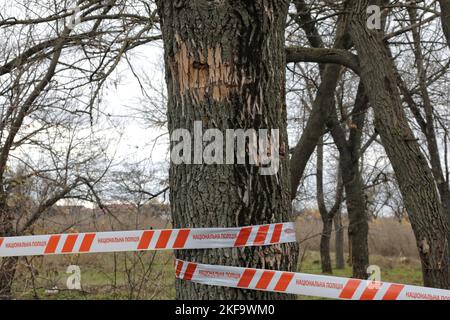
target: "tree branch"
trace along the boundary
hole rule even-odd
[[[330,48],[313,48],[291,47],[287,47],[286,50],[286,55],[287,63],[308,62],[337,64],[342,65],[349,68],[359,75],[360,74],[359,57],[347,51],[342,49]]]

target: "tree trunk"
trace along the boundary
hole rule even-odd
[[[342,221],[342,213],[341,208],[336,214],[334,218],[335,241],[335,259],[336,269],[343,269],[345,268],[344,245],[344,233]]]
[[[367,99],[365,93],[364,86],[360,83],[351,117],[352,127],[347,141],[345,129],[341,126],[335,107],[334,111],[327,121],[327,125],[338,148],[340,156],[340,163],[343,183],[345,187],[346,195],[346,201],[349,219],[349,241],[352,249],[351,256],[348,258],[352,260],[353,272],[353,277],[363,279],[367,278],[367,268],[369,264],[368,235],[368,218],[366,210],[366,203],[364,191],[364,185],[361,174],[360,165],[361,139],[365,120],[365,116],[368,106]]]
[[[367,214],[365,208],[365,199],[363,191],[363,184],[357,161],[355,165],[348,166],[348,162],[342,159],[341,161],[343,176],[343,180],[346,192],[346,200],[349,219],[349,225],[348,229],[349,237],[349,242],[351,242],[351,256],[348,258],[351,259],[351,264],[353,268],[353,278],[367,279],[367,268],[369,264],[368,237],[368,225]]]
[[[322,273],[328,274],[332,274],[332,268],[330,252],[330,243],[332,231],[333,220],[327,219],[323,219],[323,229],[320,241],[320,253],[321,259]]]
[[[353,254],[352,245],[353,241],[352,240],[352,236],[349,230],[349,228],[347,233],[348,241],[348,254],[347,263],[350,267],[351,266],[353,265],[352,258]]]
[[[402,105],[396,82],[393,63],[390,59],[388,51],[383,40],[383,32],[369,31],[366,27],[366,11],[369,1],[351,0],[353,8],[350,10],[352,17],[350,25],[352,39],[361,61],[361,76],[371,105],[374,111],[375,119],[375,125],[380,135],[382,142],[395,172],[416,239],[422,264],[424,286],[444,288],[450,288],[449,270],[448,266],[449,250],[447,238],[448,228],[431,170],[410,127]]]
[[[445,177],[443,169],[439,150],[437,134],[436,134],[434,109],[427,85],[428,77],[421,45],[422,41],[418,27],[412,29],[415,56],[419,83],[419,87],[423,104],[423,109],[425,113],[425,117],[422,116],[420,110],[414,114],[427,141],[427,147],[432,173],[436,182],[442,204],[443,211],[450,227],[450,190],[448,182]],[[415,8],[409,8],[408,10],[412,24],[417,23],[417,13]],[[446,1],[448,6],[447,10],[450,11],[450,1]],[[450,233],[447,240],[450,241]],[[445,19],[444,15],[441,19]],[[446,18],[450,19],[450,15]],[[449,25],[450,28],[450,21],[448,21]],[[411,98],[413,103],[415,101]],[[414,106],[418,109],[416,105]]]
[[[168,123],[170,135],[180,127],[194,133],[194,121],[201,121],[204,129],[218,129],[225,135],[226,129],[280,129],[279,153],[280,158],[279,169],[274,175],[261,175],[258,166],[249,164],[203,165],[197,158],[194,164],[176,164],[172,161],[170,168],[170,199],[173,222],[175,228],[228,227],[292,221],[289,179],[289,164],[285,153],[288,148],[285,94],[285,68],[284,35],[289,1],[184,1],[159,0],[157,4],[161,21],[165,52],[166,76],[168,91]],[[204,250],[189,250],[176,252],[176,258],[201,263],[295,271],[297,263],[298,249],[297,243],[273,246],[236,249]],[[286,299],[292,296],[266,292],[207,286],[176,280],[177,299]],[[236,160],[236,152],[232,158]]]
[[[442,27],[449,47],[450,49],[450,0],[439,0],[441,11],[441,19]]]
[[[365,279],[367,275],[366,271],[369,264],[368,237],[368,219],[366,209],[365,197],[363,189],[363,183],[359,166],[359,158],[358,153],[352,153],[349,148],[349,145],[344,141],[337,139],[335,131],[337,131],[335,127],[340,124],[334,123],[331,128],[332,134],[340,152],[340,159],[342,174],[343,184],[345,188],[347,209],[349,217],[349,225],[348,230],[350,254],[349,258],[353,267],[353,277],[358,278]],[[340,138],[344,139],[345,135]]]
[[[323,225],[320,244],[320,251],[322,266],[322,272],[330,274],[332,273],[332,269],[330,253],[330,244],[332,231],[333,219],[335,215],[340,209],[343,198],[343,182],[342,184],[340,165],[338,166],[337,171],[335,202],[330,210],[327,209],[324,190],[324,177],[323,173],[324,161],[324,141],[323,136],[319,139],[319,143],[317,147],[316,180],[317,202]]]

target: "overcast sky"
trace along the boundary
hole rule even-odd
[[[150,102],[144,96],[141,90],[139,83],[129,65],[123,60],[115,75],[118,80],[117,85],[111,85],[106,89],[103,104],[105,112],[111,115],[112,121],[121,125],[115,128],[111,126],[111,134],[117,135],[121,135],[121,138],[116,146],[112,146],[112,151],[117,151],[116,156],[121,159],[126,159],[129,161],[138,161],[146,159],[151,159],[153,163],[165,162],[169,161],[168,136],[165,129],[151,128],[146,119],[142,118],[143,114],[138,112],[137,109],[144,109],[148,106],[142,105]],[[134,50],[130,58],[134,71],[140,75],[146,74],[153,83],[159,85],[164,85],[163,56],[162,44],[160,42],[147,45]]]

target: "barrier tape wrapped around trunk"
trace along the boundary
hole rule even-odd
[[[199,284],[258,290],[337,299],[350,300],[450,300],[450,290],[446,290],[382,282],[318,275],[236,267],[210,265],[193,263],[177,260],[175,265],[177,278],[182,280],[191,281]]]
[[[203,249],[261,246],[296,242],[295,228],[294,223],[279,223],[266,225],[230,228],[170,229],[162,230],[125,231],[25,236],[0,238],[0,257],[51,255],[67,254],[121,252],[156,250]],[[327,276],[246,268],[208,265],[186,262],[176,260],[176,277],[183,280],[192,281],[200,284],[269,291],[327,298],[361,300],[450,300],[450,290],[445,290],[383,282],[377,283],[366,280],[352,279]]]
[[[296,242],[294,223],[279,223],[267,225],[230,228],[171,229],[165,230],[124,231],[70,234],[42,235],[0,238],[0,257],[27,256],[63,254],[92,253],[122,252],[131,251],[160,250],[184,249],[229,248],[235,247],[258,246]]]

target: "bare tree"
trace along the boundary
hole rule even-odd
[[[104,171],[100,171],[95,161],[104,156],[104,150],[100,146],[106,144],[96,141],[93,126],[95,114],[94,109],[99,105],[103,86],[120,61],[129,50],[159,38],[157,34],[153,36],[155,17],[151,5],[145,2],[113,1],[83,1],[71,2],[54,0],[50,8],[37,1],[26,1],[18,0],[13,2],[3,2],[0,23],[1,37],[7,40],[1,45],[0,75],[0,237],[29,233],[33,225],[51,207],[59,201],[72,196],[82,198],[89,188],[81,189],[88,181],[93,185],[104,176]],[[18,212],[11,207],[11,200],[17,187],[31,179],[38,179],[42,189],[34,194],[35,205],[30,213]],[[0,277],[0,295],[9,296],[18,258],[6,258],[1,260]],[[26,168],[23,175],[11,175],[10,170],[19,164]]]
[[[323,138],[322,136],[317,147],[317,173],[316,177],[317,189],[317,197],[319,212],[322,219],[323,227],[320,244],[320,248],[322,272],[330,274],[332,273],[332,268],[330,252],[330,244],[333,226],[333,221],[338,211],[340,210],[343,198],[344,188],[341,177],[340,179],[341,172],[339,164],[336,169],[338,178],[335,187],[336,187],[335,200],[330,209],[327,208],[324,190],[324,149]]]
[[[368,31],[366,10],[368,6],[368,1],[350,1],[351,19],[351,36],[360,57],[362,70],[361,74],[362,80],[367,91],[369,102],[374,110],[375,124],[396,174],[405,205],[409,215],[413,229],[415,233],[422,262],[425,285],[429,286],[446,288],[450,288],[448,261],[449,248],[447,239],[448,229],[446,218],[443,213],[439,196],[432,173],[410,126],[402,105],[394,70],[395,70],[384,41],[382,32]]]

